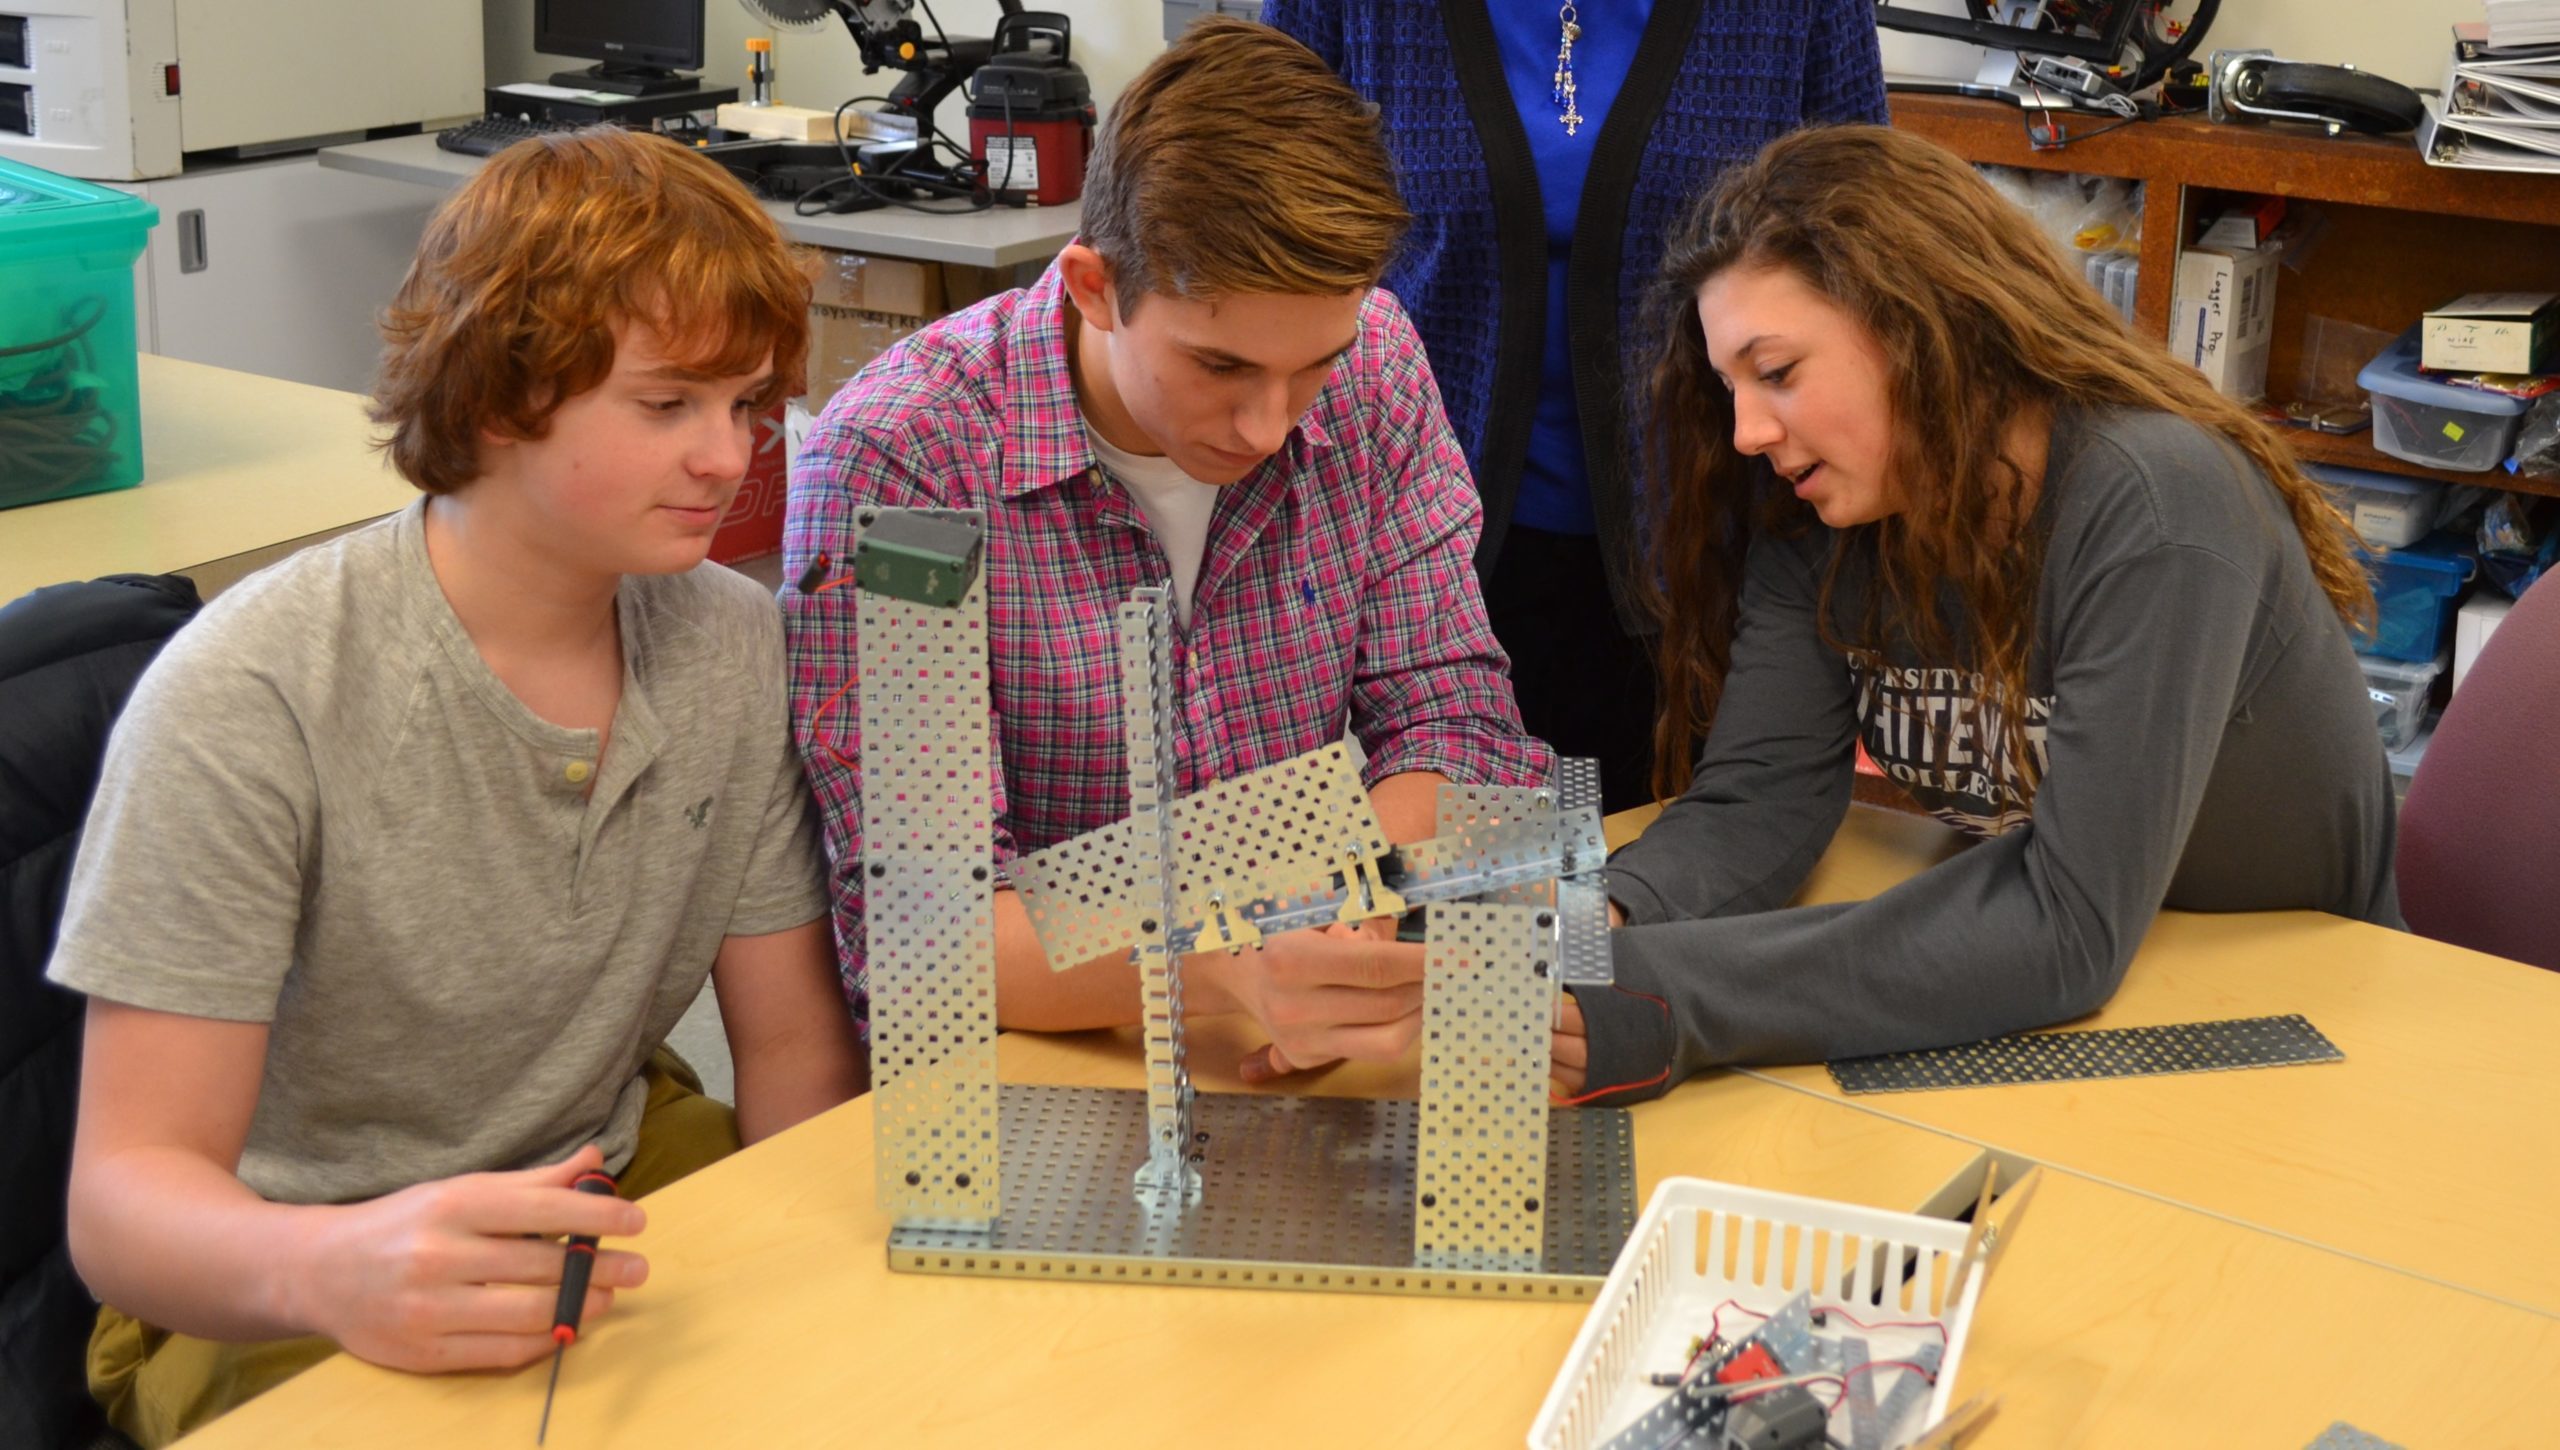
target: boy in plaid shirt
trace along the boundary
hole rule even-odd
[[[985,509],[998,859],[1043,848],[1127,814],[1114,609],[1142,584],[1174,589],[1177,788],[1186,793],[1355,735],[1373,802],[1391,840],[1429,837],[1440,783],[1543,784],[1551,752],[1524,733],[1472,568],[1481,509],[1418,339],[1400,306],[1376,285],[1408,223],[1369,109],[1303,46],[1261,25],[1213,19],[1195,26],[1129,86],[1105,125],[1087,181],[1083,235],[1032,285],[935,323],[873,363],[826,407],[793,473],[785,577],[798,577],[818,554],[845,558],[858,510],[889,505]],[[1272,1039],[1242,1065],[1250,1082],[1346,1058],[1398,1057],[1419,1031],[1424,950],[1372,927],[1283,933],[1257,954],[1196,956],[1183,969],[1192,1012],[1249,1011]],[[859,721],[847,689],[857,661],[852,590],[786,596],[794,727],[820,804],[845,988],[865,1007]],[[998,1013],[1004,1026],[1064,1031],[1138,1021],[1137,970],[1122,956],[1052,974],[1013,894],[997,894]]]

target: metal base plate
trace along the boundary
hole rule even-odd
[[[896,1227],[889,1236],[889,1267],[903,1272],[1492,1298],[1589,1299],[1603,1282],[1637,1217],[1632,1129],[1626,1109],[1551,1109],[1544,1249],[1539,1270],[1518,1272],[1416,1268],[1414,1250],[1416,1102],[1203,1093],[1195,1101],[1202,1181],[1200,1200],[1187,1208],[1152,1210],[1133,1192],[1130,1172],[1146,1151],[1146,1098],[1139,1091],[1007,1084],[1000,1089],[1002,1212],[992,1232]]]

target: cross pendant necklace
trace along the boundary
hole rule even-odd
[[[1556,64],[1552,101],[1561,111],[1561,120],[1568,135],[1576,135],[1583,118],[1578,109],[1576,81],[1573,66],[1573,45],[1579,35],[1578,12],[1571,0],[1565,0],[1560,9],[1560,46]]]

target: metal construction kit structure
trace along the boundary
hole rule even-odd
[[[989,683],[982,516],[975,510],[864,510],[854,560],[879,1204],[892,1217],[891,1267],[916,1272],[1477,1296],[1589,1298],[1636,1221],[1632,1132],[1624,1109],[1552,1109],[1546,1099],[1551,1022],[1562,986],[1611,981],[1597,768],[1567,760],[1546,788],[1444,787],[1433,839],[1391,848],[1340,743],[1180,796],[1175,765],[1171,601],[1164,588],[1140,588],[1117,614],[1131,811],[1124,820],[1013,861],[1005,870],[1053,970],[1128,951],[1142,972],[1144,1091],[997,1084]],[[1256,948],[1270,932],[1399,916],[1428,904],[1421,1102],[1195,1093],[1186,1067],[1181,959],[1192,950]]]

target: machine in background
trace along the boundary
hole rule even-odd
[[[334,0],[263,0],[254,25],[224,15],[240,7],[203,0],[17,0],[0,19],[0,157],[89,180],[131,181],[176,176],[187,156],[243,158],[378,128],[443,120],[479,112],[484,68],[481,0],[410,0],[398,5],[353,5]],[[278,50],[281,36],[301,55],[327,57],[327,64],[294,64]]]

